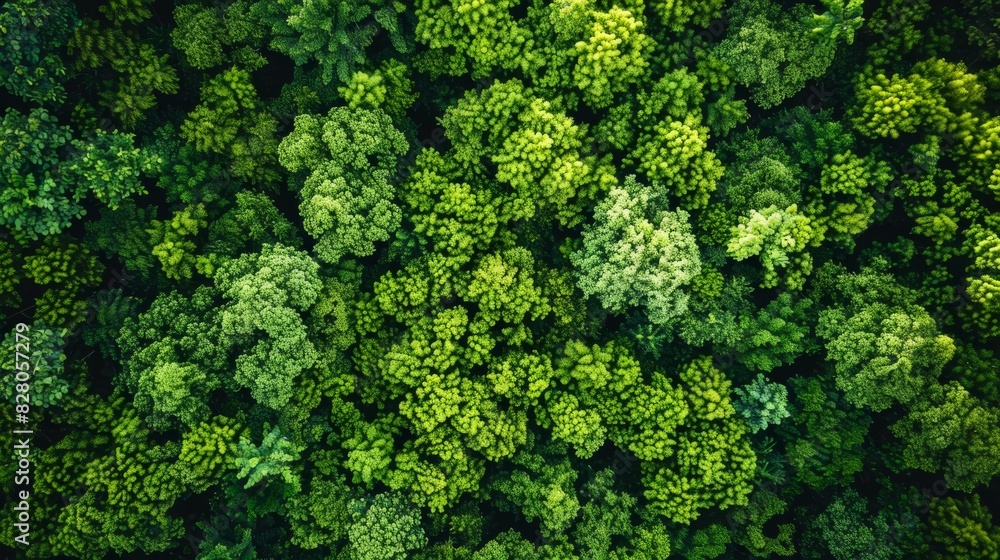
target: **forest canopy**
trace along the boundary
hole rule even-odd
[[[3,541],[17,559],[622,560],[789,558],[852,560],[1000,560],[1000,131],[1000,2],[994,0],[317,0],[6,0],[0,10],[0,292],[5,444]]]

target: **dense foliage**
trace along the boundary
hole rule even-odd
[[[31,545],[13,540],[24,531],[5,521],[0,533],[19,558],[145,558],[353,560],[698,560],[788,557],[845,560],[1000,560],[1000,160],[1000,4],[994,0],[619,0],[100,0],[8,0],[0,12],[0,302],[5,434],[15,425],[15,370],[30,372]],[[6,442],[0,475],[12,491],[18,456]]]

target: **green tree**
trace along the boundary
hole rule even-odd
[[[732,538],[730,532],[720,524],[712,524],[704,528],[693,531],[687,528],[682,528],[679,533],[683,539],[678,549],[681,556],[690,560],[712,560],[724,554]]]
[[[581,507],[574,485],[578,474],[567,461],[555,464],[547,464],[534,473],[517,470],[492,485],[495,490],[512,503],[528,522],[538,521],[542,534],[548,537],[556,536],[568,530],[579,515]]]
[[[572,54],[576,56],[576,65],[573,73],[574,85],[583,92],[583,100],[595,108],[607,107],[613,101],[614,95],[626,92],[646,74],[647,58],[654,42],[644,34],[643,19],[634,15],[628,10],[616,6],[607,12],[592,11],[590,17],[589,38],[576,42]]]
[[[216,67],[230,61],[250,70],[255,70],[266,65],[266,60],[258,51],[263,45],[267,30],[251,13],[253,4],[246,0],[237,0],[224,6],[208,7],[194,3],[175,6],[173,14],[176,25],[170,34],[174,47],[183,52],[187,63],[195,69],[207,69]]]
[[[210,262],[213,255],[234,258],[249,252],[260,252],[265,244],[278,244],[297,249],[301,249],[302,243],[299,229],[279,211],[272,199],[265,194],[242,191],[235,194],[234,205],[208,226],[208,240],[203,249],[209,256]]]
[[[604,307],[610,311],[619,313],[632,306],[643,306],[652,323],[665,323],[685,312],[688,296],[683,289],[701,272],[701,263],[697,245],[685,211],[655,211],[656,205],[649,190],[636,182],[634,176],[629,176],[622,188],[613,188],[595,209],[595,225],[585,228],[583,235],[583,247],[570,257],[579,274],[578,285],[586,296],[597,295]]]
[[[822,239],[822,231],[812,226],[812,222],[807,216],[799,214],[797,206],[793,204],[782,210],[772,205],[762,211],[751,210],[749,216],[740,218],[740,223],[732,228],[727,250],[731,256],[741,261],[753,256],[758,256],[764,273],[761,287],[767,288],[779,285],[778,269],[784,269],[784,283],[791,289],[800,290],[812,269],[812,256],[805,251],[808,245],[817,246]]]
[[[682,31],[686,26],[693,24],[698,27],[706,27],[713,20],[720,16],[725,3],[719,0],[655,0],[648,4],[652,11],[658,15],[664,25],[676,32]]]
[[[455,2],[440,0],[421,0],[415,7],[416,25],[414,38],[428,46],[433,57],[426,63],[442,73],[455,74],[464,73],[470,58],[473,78],[487,77],[492,70],[498,68],[513,69],[518,67],[525,58],[525,46],[532,38],[531,30],[514,19],[511,10],[520,3],[515,0],[506,0],[491,3],[462,0]]]
[[[298,494],[301,490],[300,477],[296,463],[300,458],[300,452],[304,449],[281,435],[279,427],[275,426],[263,438],[259,446],[247,438],[241,437],[238,446],[238,457],[236,457],[237,477],[246,480],[243,488],[249,488],[262,481],[271,484],[273,479],[289,489],[288,495]],[[283,489],[278,493],[285,493]]]
[[[230,170],[237,178],[266,185],[278,181],[277,162],[277,120],[263,108],[248,71],[233,66],[207,81],[201,86],[200,99],[201,103],[190,112],[180,128],[181,137],[195,146],[198,151],[216,153],[224,156],[231,161]]]
[[[748,505],[733,512],[732,519],[739,529],[733,541],[746,549],[756,558],[768,558],[773,555],[784,556],[792,556],[796,553],[793,539],[795,526],[791,523],[782,523],[777,526],[777,535],[771,537],[765,533],[765,525],[776,516],[783,514],[788,508],[787,503],[776,494],[767,490],[760,490],[753,493]]]
[[[208,395],[220,387],[232,385],[228,354],[230,343],[220,330],[217,290],[203,285],[187,296],[175,291],[161,293],[142,314],[125,317],[117,336],[123,371],[114,381],[135,397],[136,403],[158,428],[178,426],[181,420],[190,425],[198,419],[193,415],[205,413]]]
[[[791,364],[799,356],[813,348],[814,344],[809,325],[805,324],[805,319],[813,306],[812,301],[806,298],[794,299],[790,293],[784,292],[755,313],[749,307],[749,302],[743,301],[737,322],[738,328],[733,330],[737,337],[733,344],[725,344],[730,341],[717,340],[721,347],[731,346],[736,354],[736,360],[749,369],[767,372],[783,364]]]
[[[917,131],[917,127],[937,118],[944,109],[944,100],[933,92],[933,83],[919,75],[905,77],[895,74],[890,77],[872,70],[867,74],[863,74],[856,87],[859,104],[858,115],[854,121],[856,128],[865,135],[898,138],[904,133],[913,133]],[[944,125],[938,120],[940,126]]]
[[[196,492],[205,490],[216,483],[227,473],[235,469],[238,450],[238,442],[242,427],[239,423],[225,416],[213,416],[208,422],[203,420],[197,423],[190,423],[190,429],[184,433],[177,461],[183,467],[185,480]]]
[[[404,53],[411,49],[404,31],[404,19],[400,14],[404,9],[402,4],[374,0],[340,3],[328,1],[304,2],[297,0],[279,0],[275,2],[256,2],[250,11],[266,26],[270,27],[272,36],[270,46],[273,50],[288,55],[299,67],[313,61],[319,64],[322,84],[329,84],[335,77],[344,83],[348,82],[353,71],[367,63],[366,49],[372,45],[374,36],[382,30],[388,33],[391,42],[396,51]]]
[[[978,83],[975,74],[969,74],[964,64],[932,58],[915,63],[905,77],[895,72],[891,77],[869,65],[858,77],[855,89],[858,102],[852,112],[855,128],[868,137],[899,138],[902,134],[913,133],[919,130],[937,134],[952,132],[960,139],[971,132],[968,112],[982,101],[985,90],[984,86]]]
[[[966,254],[973,260],[966,269],[968,287],[966,291],[969,303],[963,314],[967,320],[966,329],[977,334],[980,338],[994,336],[1000,331],[1000,310],[997,306],[997,293],[1000,289],[1000,262],[997,258],[1000,239],[996,232],[998,228],[993,218],[986,218],[986,225],[975,224],[968,228],[964,245],[967,249]]]
[[[358,71],[353,74],[350,81],[344,86],[338,88],[338,92],[348,104],[351,109],[383,110],[397,122],[404,118],[407,111],[420,96],[412,91],[415,84],[410,78],[410,68],[396,59],[386,59],[373,73]]]
[[[17,272],[23,268],[19,252],[12,243],[4,240],[0,240],[0,307],[4,308],[16,306],[21,300],[18,289],[21,279],[21,275]]]
[[[152,252],[152,240],[147,235],[135,235],[134,232],[142,232],[149,227],[157,212],[157,206],[140,207],[132,199],[124,202],[115,210],[104,208],[100,210],[101,218],[86,221],[84,242],[94,252],[108,259],[114,259],[123,264],[129,274],[135,274],[137,279],[147,279],[153,270],[157,259]]]
[[[13,108],[8,108],[0,125],[0,170],[6,186],[0,194],[0,224],[29,239],[36,239],[40,236],[58,234],[86,212],[81,202],[90,195],[114,210],[126,197],[146,192],[140,180],[141,174],[151,172],[159,162],[133,146],[133,136],[99,131],[92,141],[73,139],[69,127],[59,125],[55,117],[43,108],[33,108],[26,116]],[[69,157],[60,158],[59,149],[69,150]]]
[[[335,475],[331,477],[314,477],[309,486],[309,490],[293,497],[289,500],[287,517],[291,525],[293,534],[292,543],[308,551],[324,545],[335,551],[346,538],[353,521],[351,507],[353,494],[342,476]]]
[[[810,215],[817,227],[828,232],[827,238],[849,240],[851,236],[857,235],[867,229],[874,211],[875,200],[871,193],[882,191],[890,182],[892,175],[887,164],[876,160],[872,155],[862,158],[848,151],[844,153],[834,155],[822,169],[819,189],[825,196],[807,206],[806,213]]]
[[[700,516],[700,510],[711,507],[722,509],[747,504],[751,489],[751,483],[756,467],[756,457],[746,438],[744,424],[738,420],[729,395],[730,382],[711,362],[711,358],[705,357],[694,360],[679,373],[689,412],[677,434],[676,450],[665,462],[642,463],[644,494],[653,508],[674,522],[687,524]]]
[[[306,253],[277,244],[265,244],[260,254],[249,253],[224,263],[214,275],[215,285],[227,303],[220,309],[218,318],[222,333],[230,343],[238,345],[241,351],[235,362],[234,380],[242,386],[249,388],[255,400],[273,409],[280,409],[287,404],[293,391],[293,382],[304,370],[312,366],[318,356],[315,347],[311,342],[302,316],[316,301],[322,286],[318,273],[318,266]]]
[[[32,545],[38,545],[43,556],[68,556],[87,559],[99,559],[114,551],[124,554],[141,551],[150,554],[167,550],[178,544],[183,531],[183,521],[170,513],[188,489],[177,459],[181,446],[176,442],[155,443],[148,427],[119,392],[106,399],[87,392],[84,384],[65,404],[59,423],[72,428],[72,433],[39,455],[39,476],[34,481],[33,490],[40,496],[66,496],[69,504],[61,504],[58,512],[53,512],[50,524],[40,531],[45,537],[33,540]]]
[[[366,500],[357,500],[352,504],[353,522],[347,530],[350,547],[350,559],[355,560],[405,560],[408,552],[423,548],[428,542],[421,525],[421,513],[400,495],[383,493]]]
[[[17,338],[18,331],[14,328],[4,336],[4,344],[11,349],[19,348],[19,343],[27,344],[30,381],[29,405],[33,408],[38,407],[44,410],[51,407],[58,406],[68,393],[72,379],[71,374],[65,367],[66,356],[64,351],[66,331],[49,328],[42,320],[36,320],[30,325],[30,329]],[[14,404],[24,401],[16,398],[15,384],[12,379],[4,388],[3,393],[4,401]],[[15,368],[15,354],[11,351],[5,358],[2,365],[5,371],[12,372],[21,368]]]
[[[126,130],[133,130],[146,118],[148,111],[157,105],[157,93],[174,94],[180,89],[176,69],[168,64],[169,55],[157,52],[152,43],[143,39],[134,26],[151,17],[153,12],[142,2],[120,2],[112,1],[100,7],[112,25],[104,26],[95,19],[84,19],[82,24],[75,28],[72,36],[68,42],[69,53],[75,57],[77,70],[97,70],[112,79],[104,82],[105,87],[97,95],[101,104],[120,120]]]
[[[862,411],[857,409],[835,390],[833,381],[828,375],[811,378],[794,377],[789,382],[795,398],[795,411],[792,416],[793,436],[786,442],[786,454],[789,465],[793,467],[795,478],[817,491],[822,490],[833,484],[845,486],[853,480],[855,474],[863,469],[865,456],[864,444],[872,419]]]
[[[208,412],[207,399],[207,390],[216,385],[207,383],[206,373],[193,364],[159,363],[146,376],[140,377],[134,403],[137,409],[150,415],[149,420],[152,426],[158,426],[157,421],[164,424],[174,418],[184,425],[193,425],[198,418],[204,418]]]
[[[6,47],[0,55],[0,74],[3,85],[11,94],[33,102],[62,102],[67,95],[63,83],[67,71],[59,52],[66,43],[74,28],[80,23],[74,6],[68,2],[40,2],[33,0],[19,0],[5,3],[0,11],[0,39]]]
[[[720,188],[717,192],[731,204],[734,214],[745,208],[761,210],[773,205],[784,208],[791,204],[801,204],[800,185],[804,174],[798,158],[794,157],[778,138],[770,136],[762,137],[758,129],[735,134],[720,143],[717,153],[720,158],[726,161],[726,173],[720,181]]]
[[[932,472],[944,471],[948,486],[963,491],[970,491],[982,484],[986,484],[1000,472],[1000,460],[988,450],[1000,441],[1000,411],[982,405],[955,381],[944,385],[934,385],[927,389],[928,395],[915,403],[905,417],[891,427],[893,433],[903,441],[902,459],[905,466]]]
[[[158,259],[167,278],[179,280],[192,278],[195,271],[208,276],[214,273],[215,263],[211,256],[196,255],[197,246],[194,240],[200,231],[208,225],[207,212],[204,205],[200,203],[177,210],[169,221],[152,220],[147,231],[150,237],[151,254]]]
[[[531,219],[538,213],[555,214],[561,223],[574,225],[580,222],[582,206],[617,183],[608,156],[599,157],[590,153],[586,125],[578,125],[556,104],[546,99],[532,95],[519,80],[497,81],[480,93],[469,92],[454,106],[447,110],[442,122],[453,147],[448,153],[462,169],[471,173],[465,180],[485,180],[486,164],[495,165],[496,195],[501,202],[501,220]]]
[[[395,190],[390,172],[395,169],[395,158],[406,154],[407,146],[404,136],[394,127],[390,118],[382,110],[353,109],[335,106],[325,117],[316,115],[299,115],[295,120],[295,130],[284,139],[279,147],[279,157],[282,164],[292,172],[307,174],[300,192],[302,200],[300,207],[304,229],[317,240],[315,251],[320,260],[335,264],[343,255],[368,256],[375,252],[375,242],[387,241],[400,224],[402,212],[394,200]],[[373,167],[370,160],[377,162]]]
[[[503,202],[489,192],[474,188],[466,181],[453,176],[458,174],[450,162],[435,150],[423,150],[417,157],[413,174],[400,193],[412,211],[409,217],[420,243],[438,254],[448,254],[448,260],[457,265],[469,262],[475,252],[489,246],[501,223],[500,212],[508,212]]]
[[[724,172],[723,166],[714,153],[708,150],[708,128],[700,125],[699,121],[691,114],[681,120],[668,119],[653,126],[651,130],[640,135],[635,149],[624,162],[637,166],[647,176],[653,189],[659,196],[680,198],[686,208],[704,208]]]
[[[584,485],[583,495],[589,498],[580,510],[579,519],[574,528],[574,540],[582,555],[596,557],[608,557],[614,547],[613,541],[616,536],[630,535],[634,531],[632,516],[636,509],[637,499],[629,493],[614,491],[615,475],[611,468],[605,468],[593,474],[592,478]],[[669,554],[669,547],[665,554]]]
[[[873,516],[868,513],[868,501],[853,489],[847,489],[839,495],[818,515],[814,517],[808,529],[807,544],[801,551],[805,558],[832,558],[839,560],[858,558],[865,560],[897,560],[903,557],[902,552],[889,535],[889,522],[881,512]]]
[[[763,374],[759,374],[748,386],[737,388],[733,391],[736,396],[734,407],[746,420],[751,432],[756,433],[765,429],[770,425],[780,424],[782,419],[787,417],[791,414],[787,406],[787,388],[781,384],[770,382]]]
[[[836,365],[836,382],[849,401],[856,406],[866,406],[875,411],[885,410],[895,403],[909,404],[919,399],[927,389],[933,386],[944,366],[953,356],[955,348],[954,342],[950,337],[939,333],[932,317],[919,307],[890,307],[878,302],[855,310],[830,309],[821,312],[817,333],[826,341],[827,355]]]
[[[980,504],[980,495],[974,494],[968,498],[956,498],[950,496],[931,501],[926,524],[928,541],[920,552],[924,557],[934,560],[952,559],[959,560],[995,560],[1000,554],[1000,528],[992,524],[992,516],[987,508]]]
[[[753,101],[762,108],[768,109],[777,105],[803,88],[808,80],[822,76],[832,62],[840,42],[851,44],[855,32],[862,24],[862,3],[857,0],[829,0],[823,2],[829,9],[823,14],[814,14],[812,5],[796,3],[789,11],[768,0],[744,0],[735,4],[729,15],[731,30],[712,50],[714,55],[727,64],[737,81],[750,88]]]
[[[147,147],[148,151],[160,159],[162,163],[154,173],[157,179],[157,186],[164,191],[167,201],[171,203],[179,202],[184,204],[211,203],[227,195],[236,183],[221,158],[212,153],[201,152],[192,144],[183,140],[173,124],[168,122],[153,133],[154,140]]]
[[[69,238],[49,236],[43,242],[35,254],[24,257],[24,274],[39,286],[44,286],[45,292],[35,300],[36,316],[49,325],[55,327],[72,327],[85,319],[87,311],[87,302],[80,297],[83,289],[97,285],[101,279],[103,268],[94,255],[84,246]]]

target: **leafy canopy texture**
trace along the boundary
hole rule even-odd
[[[87,212],[81,202],[90,196],[113,209],[128,197],[146,192],[139,176],[154,169],[159,161],[134,146],[133,136],[99,130],[93,140],[74,139],[70,128],[58,124],[57,118],[43,108],[34,108],[27,115],[8,107],[0,124],[0,169],[5,185],[0,197],[3,209],[0,213],[0,224],[20,236],[38,240],[41,236],[58,234]],[[68,153],[70,157],[60,157],[60,152]]]
[[[701,270],[701,262],[697,244],[685,210],[655,212],[652,190],[637,183],[633,175],[620,188],[612,189],[595,209],[595,224],[583,232],[583,249],[570,257],[580,276],[578,284],[585,295],[596,295],[607,310],[619,313],[634,305],[643,307],[652,323],[665,323],[685,312],[689,295],[684,291]]]
[[[194,558],[200,560],[698,560],[798,558],[809,560],[999,560],[995,497],[1000,469],[1000,0],[96,0],[5,0],[0,7],[0,355],[4,425],[20,426],[0,473],[21,522],[0,523],[0,546],[18,559]]]
[[[395,158],[409,151],[405,138],[393,125],[391,120],[382,110],[352,109],[338,107],[331,110],[326,116],[300,115],[295,119],[295,130],[279,145],[279,159],[284,167],[305,177],[300,194],[302,200],[300,210],[305,230],[317,240],[315,250],[317,257],[326,262],[335,263],[344,255],[367,256],[375,252],[375,243],[387,240],[400,224],[402,213],[395,201]]]

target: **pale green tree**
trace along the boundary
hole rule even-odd
[[[596,295],[607,310],[618,313],[636,305],[645,308],[649,320],[655,323],[665,323],[685,312],[688,298],[685,288],[702,271],[698,247],[684,210],[654,212],[657,205],[650,189],[640,184],[631,175],[621,188],[612,189],[595,209],[595,224],[585,229],[583,235],[583,247],[570,257],[579,275],[578,285],[586,296]]]

